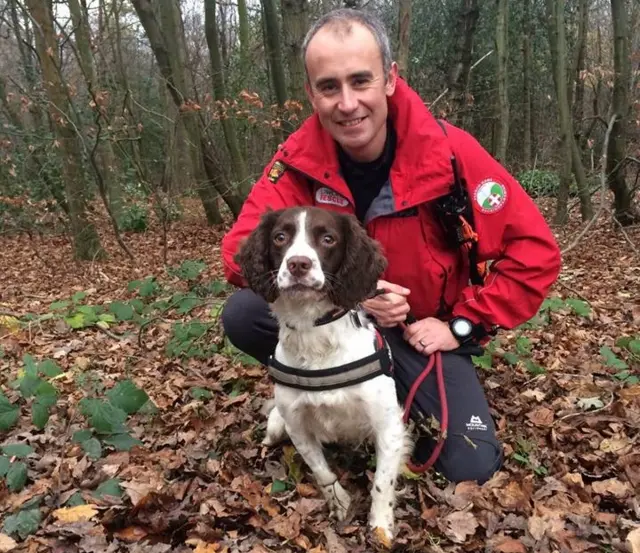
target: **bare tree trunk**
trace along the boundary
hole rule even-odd
[[[561,179],[556,214],[556,224],[564,224],[567,220],[568,215],[567,208],[571,178],[571,168],[575,177],[581,204],[581,214],[584,222],[594,216],[586,176],[578,148],[573,136],[573,128],[569,101],[567,93],[567,77],[566,64],[567,52],[564,25],[564,0],[546,0],[549,23],[549,36],[558,104],[561,146],[560,157],[562,161]]]
[[[454,125],[460,125],[466,128],[468,122],[465,117],[467,104],[466,97],[469,84],[473,49],[473,44],[477,22],[480,14],[477,0],[461,0],[457,21],[457,28],[455,36],[452,65],[448,75],[448,85],[451,104],[451,112],[448,117]]]
[[[289,70],[289,97],[304,104],[306,95],[304,89],[305,75],[304,64],[301,56],[302,50],[302,43],[309,26],[308,16],[309,9],[307,0],[281,0],[281,12],[287,14],[282,20],[284,40],[284,48]]]
[[[277,10],[275,0],[261,0],[263,11],[265,27],[267,54],[276,100],[282,114],[287,97],[285,73],[282,57],[282,52]],[[287,135],[293,130],[283,126],[282,131]],[[283,138],[279,136],[277,138],[280,142]]]
[[[579,14],[578,35],[576,45],[576,51],[572,71],[572,77],[575,83],[575,97],[572,102],[573,123],[576,143],[578,143],[582,158],[586,143],[582,129],[584,114],[585,82],[581,76],[585,66],[586,40],[587,33],[589,0],[580,0],[579,5]]]
[[[240,55],[241,75],[244,76],[249,68],[249,23],[247,5],[247,0],[238,0],[238,18],[240,49]]]
[[[229,184],[213,150],[204,137],[200,121],[197,117],[197,113],[190,103],[185,84],[185,74],[180,72],[175,60],[172,62],[168,46],[168,41],[161,29],[152,7],[150,0],[132,0],[134,7],[149,40],[161,72],[167,83],[168,88],[175,105],[188,116],[184,119],[191,145],[191,152],[199,146],[209,183],[205,186],[198,187],[197,191],[201,199],[208,221],[212,224],[218,219],[219,215],[216,202],[217,192],[222,197],[235,217],[240,213],[243,200]]]
[[[399,0],[398,38],[397,53],[397,62],[400,75],[407,80],[409,80],[409,71],[410,67],[409,62],[411,27],[412,0]]]
[[[506,161],[509,132],[509,110],[508,85],[508,0],[497,0],[496,48],[498,61],[497,74],[497,84],[498,92],[497,96],[498,120],[495,155],[498,160],[503,163]]]
[[[95,102],[94,110],[100,111],[101,107],[99,97],[100,85],[95,66],[91,45],[90,32],[88,22],[78,0],[67,0],[73,24],[79,64],[84,75],[91,102]],[[117,177],[117,162],[110,141],[106,139],[99,142],[96,149],[97,163],[105,186],[109,201],[109,207],[119,225],[123,207],[122,192]]]
[[[638,215],[633,213],[632,196],[626,184],[624,166],[626,151],[626,128],[630,110],[628,92],[631,76],[629,53],[629,38],[627,24],[627,14],[624,0],[611,0],[611,9],[614,39],[614,81],[611,111],[619,117],[613,125],[607,153],[607,166],[608,184],[614,194],[615,216],[622,226],[631,225],[639,219]]]
[[[81,150],[79,139],[67,118],[71,111],[71,107],[59,69],[58,46],[53,25],[53,17],[48,0],[27,0],[27,5],[35,26],[36,50],[40,60],[45,90],[49,98],[50,115],[59,146],[62,159],[62,169],[74,243],[74,254],[77,259],[88,260],[104,256],[104,251],[101,247],[99,237],[95,227],[88,219],[86,213],[86,202]]]
[[[523,139],[523,154],[524,164],[527,169],[533,168],[532,157],[532,107],[531,80],[532,62],[531,41],[532,37],[531,14],[531,0],[524,0],[523,11],[523,116],[524,120]]]
[[[214,98],[222,103],[226,98],[224,72],[219,47],[219,40],[216,19],[216,0],[205,0],[205,31],[210,55],[212,83]],[[250,190],[252,184],[249,179],[248,170],[240,149],[233,118],[224,113],[224,107],[219,110],[222,128],[228,150],[230,155],[233,168],[233,175],[241,194],[246,197]]]

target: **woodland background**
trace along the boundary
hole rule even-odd
[[[291,446],[266,451],[258,445],[264,431],[263,403],[272,390],[264,369],[232,347],[221,332],[218,315],[231,290],[222,277],[218,243],[278,145],[310,114],[299,47],[309,25],[321,14],[341,4],[375,11],[387,24],[401,72],[435,114],[466,128],[519,179],[550,222],[563,251],[563,272],[538,314],[519,328],[500,333],[476,362],[505,448],[505,467],[485,486],[449,483],[436,473],[404,476],[400,493],[398,551],[640,551],[640,215],[640,2],[636,0],[396,0],[161,0],[0,0],[0,551],[117,552],[311,551],[337,553],[372,550],[366,531],[367,492],[375,462],[370,449],[331,451],[345,486],[360,495],[351,518],[340,526],[331,521],[304,465]]]

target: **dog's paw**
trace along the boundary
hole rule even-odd
[[[268,418],[266,434],[262,442],[262,446],[270,447],[278,444],[283,441],[287,437],[285,422],[275,406],[270,412]]]
[[[391,549],[393,545],[393,532],[388,528],[378,526],[371,528],[371,533],[374,541],[386,549]]]
[[[330,515],[339,521],[345,521],[351,502],[351,498],[348,492],[342,487],[340,483],[336,481],[332,484],[321,487],[330,509]]]

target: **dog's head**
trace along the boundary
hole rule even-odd
[[[302,300],[315,301],[326,297],[336,306],[350,309],[374,294],[377,282],[386,268],[386,261],[378,243],[369,237],[354,216],[342,214],[315,207],[299,207],[267,212],[263,215],[259,224],[240,248],[236,259],[250,288],[269,302],[275,301],[280,295],[287,294],[295,295]]]

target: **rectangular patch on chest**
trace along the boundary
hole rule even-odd
[[[339,207],[346,207],[349,203],[348,199],[331,189],[327,187],[321,187],[316,190],[315,195],[315,201],[318,203],[338,206]]]

